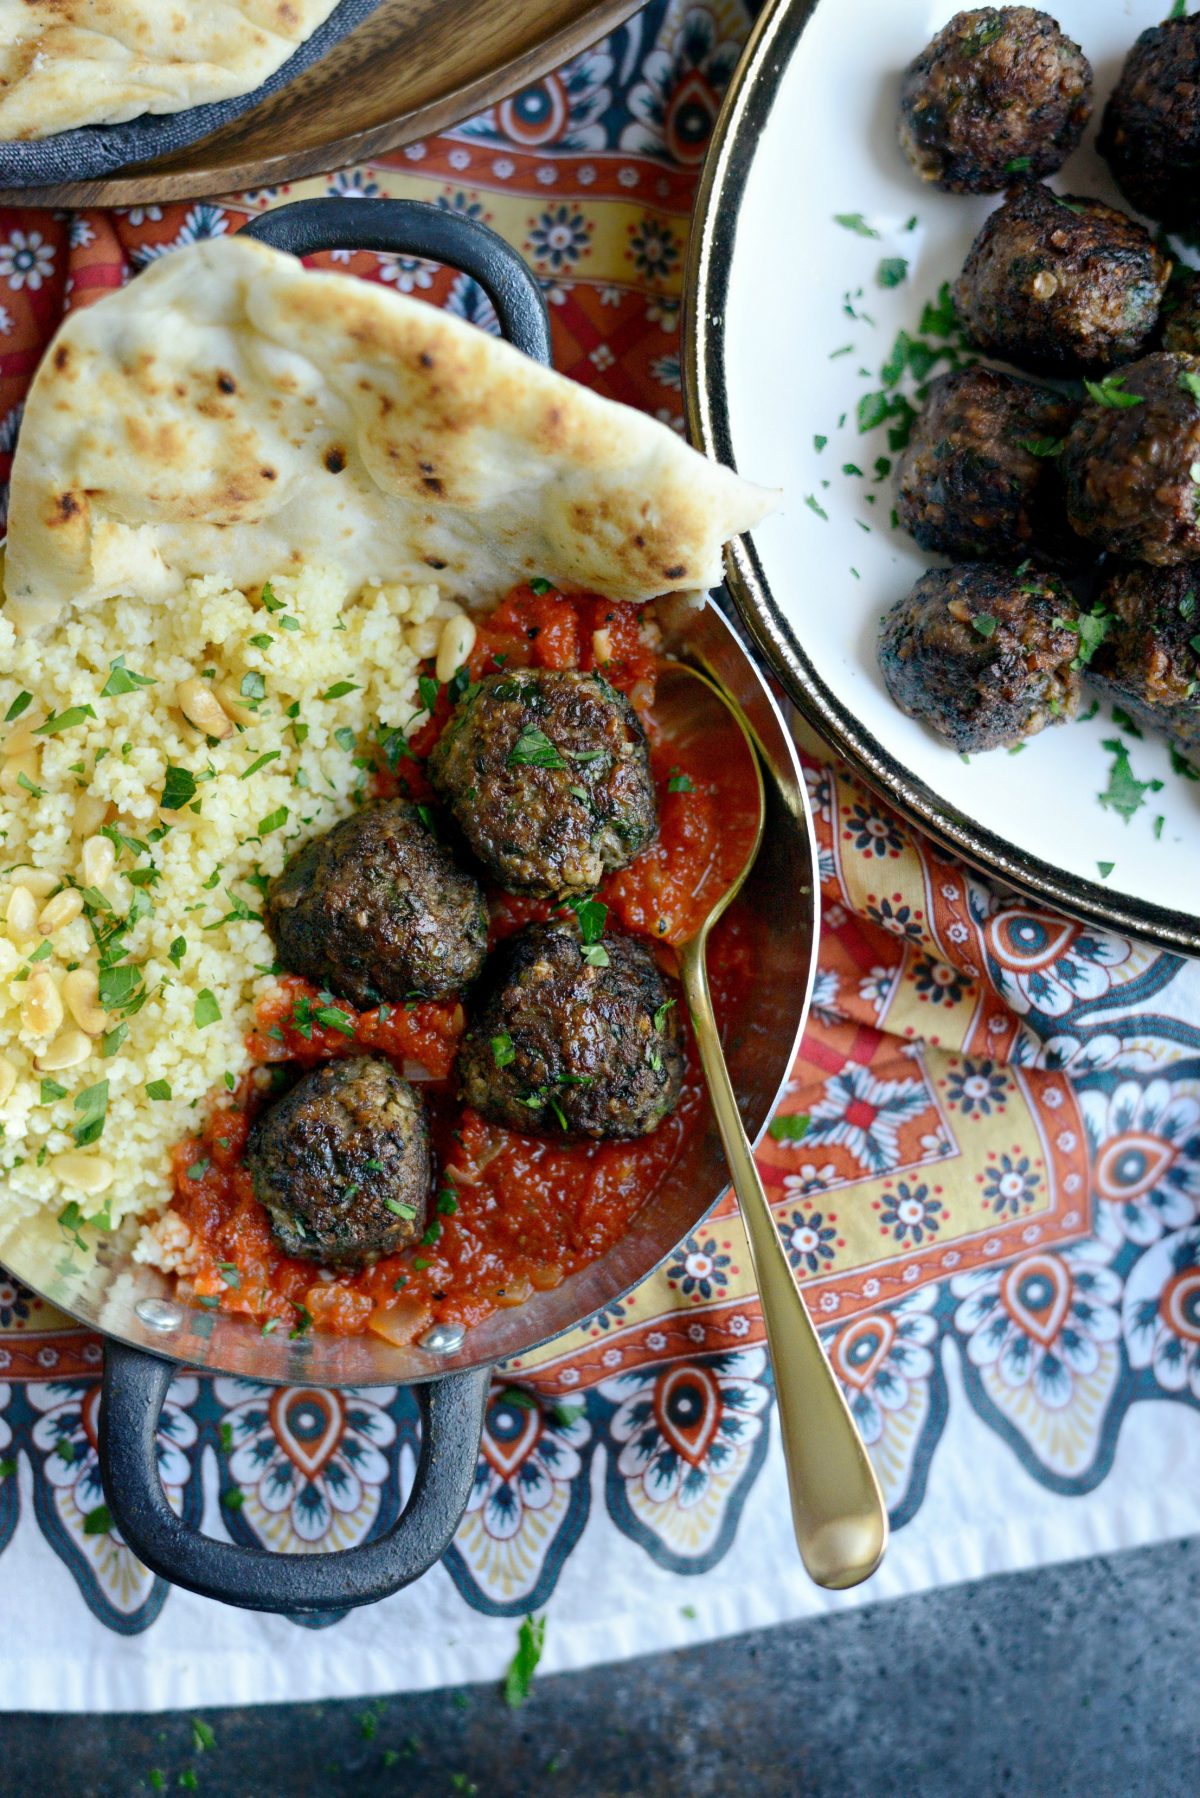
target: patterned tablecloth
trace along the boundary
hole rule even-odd
[[[896,1532],[888,1563],[865,1592],[834,1600],[807,1585],[793,1551],[761,1324],[735,1209],[724,1203],[638,1292],[517,1365],[494,1392],[472,1503],[444,1565],[381,1608],[312,1627],[221,1610],[154,1580],[106,1525],[94,1454],[99,1344],[0,1274],[0,1549],[7,1624],[0,1636],[0,1704],[51,1708],[168,1706],[372,1691],[496,1676],[512,1651],[517,1616],[547,1611],[547,1668],[677,1644],[841,1603],[1190,1530],[1200,1525],[1200,968],[1130,941],[1038,913],[938,855],[813,745],[808,775],[820,836],[824,931],[813,1018],[782,1109],[809,1127],[778,1126],[760,1156],[778,1223],[882,1479]],[[488,221],[522,249],[545,286],[560,370],[681,429],[679,292],[690,205],[712,120],[750,24],[740,0],[656,0],[591,52],[459,129],[368,166],[233,200],[92,213],[0,213],[0,473],[7,474],[28,382],[63,310],[90,303],[175,246],[236,230],[247,214],[311,193],[417,196]],[[286,1392],[182,1375],[162,1420],[162,1474],[188,1516],[236,1539],[301,1550],[338,1548],[389,1526],[413,1464],[414,1406],[404,1391]],[[488,300],[470,279],[403,259],[352,254],[341,263],[494,329]]]

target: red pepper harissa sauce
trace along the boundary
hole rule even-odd
[[[513,1133],[457,1102],[450,1074],[467,1017],[458,999],[358,1012],[338,998],[334,1025],[314,1020],[311,1011],[331,1002],[305,981],[290,974],[261,1006],[247,1045],[254,1062],[301,1068],[365,1048],[386,1054],[410,1077],[424,1069],[438,1171],[429,1205],[428,1241],[365,1269],[322,1278],[313,1264],[281,1253],[242,1159],[249,1125],[266,1100],[262,1073],[246,1075],[235,1093],[218,1099],[202,1133],[179,1144],[173,1154],[176,1211],[191,1229],[199,1264],[186,1283],[198,1298],[284,1327],[348,1335],[370,1330],[395,1343],[409,1342],[436,1320],[473,1324],[556,1284],[606,1253],[668,1172],[703,1114],[703,1086],[690,1031],[686,1079],[678,1108],[650,1136],[630,1142],[561,1142]],[[741,864],[754,830],[754,787],[737,727],[704,739],[667,743],[656,727],[652,703],[658,658],[645,638],[637,606],[522,586],[481,622],[468,665],[472,681],[501,666],[596,667],[593,633],[606,630],[604,675],[630,695],[648,731],[661,826],[656,843],[598,889],[612,923],[655,941],[665,970],[674,972],[673,946],[688,938]],[[708,963],[718,1015],[732,1011],[748,981],[753,947],[735,913],[714,931]],[[552,903],[490,891],[493,942],[557,911]],[[405,757],[375,775],[376,794],[432,798],[421,759]],[[444,687],[430,722],[409,741],[415,758],[427,757],[452,708]]]

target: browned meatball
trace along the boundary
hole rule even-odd
[[[487,972],[487,996],[462,1044],[458,1065],[462,1097],[484,1116],[517,1131],[596,1138],[636,1138],[652,1131],[679,1101],[684,1061],[674,996],[648,948],[632,938],[609,932],[602,940],[603,963],[588,959],[576,929],[563,922],[528,927],[498,948]]]
[[[1159,351],[1122,370],[1121,375],[1097,386],[1070,431],[1061,461],[1071,527],[1102,548],[1127,558],[1162,565],[1200,558],[1200,524],[1197,519],[1200,474],[1200,358]]]
[[[905,72],[901,91],[899,133],[901,147],[918,176],[952,192],[977,193],[1000,191],[1016,178],[1038,179],[1055,171],[1077,145],[1091,110],[1092,70],[1085,55],[1048,14],[1029,6],[987,7],[959,13],[941,29]]]
[[[397,799],[368,805],[307,844],[292,857],[269,891],[263,918],[283,966],[361,1007],[408,998],[444,996],[469,984],[479,972],[486,954],[488,917],[478,884],[458,868],[412,804]]]
[[[1166,350],[1200,356],[1200,274],[1192,273],[1171,282],[1164,300],[1162,314],[1162,343]]]
[[[883,619],[878,658],[887,689],[895,703],[960,752],[976,752],[1012,744],[1074,714],[1081,684],[1071,664],[1079,655],[1078,607],[1058,578],[985,562],[928,571]]]
[[[1186,565],[1156,568],[1132,565],[1114,566],[1101,588],[1100,601],[1110,613],[1106,635],[1094,655],[1088,671],[1088,680],[1129,712],[1139,722],[1170,737],[1187,752],[1200,751],[1200,570]]]
[[[1194,224],[1200,217],[1200,15],[1166,19],[1142,33],[1129,52],[1121,76],[1105,108],[1098,145],[1125,197],[1139,210],[1174,228]]]
[[[305,1074],[289,1092],[256,1120],[247,1139],[246,1162],[257,1198],[268,1210],[275,1235],[286,1254],[332,1266],[361,1266],[403,1249],[423,1232],[432,1170],[429,1130],[421,1097],[384,1058],[361,1056],[331,1062]]]
[[[955,289],[955,304],[968,339],[980,349],[1031,370],[1061,374],[1098,372],[1136,356],[1153,332],[1171,267],[1142,225],[1096,200],[1056,196],[1046,187],[1034,184],[1012,197],[990,214],[973,244]]]
[[[923,549],[960,559],[1021,560],[1035,543],[1059,556],[1068,546],[1057,458],[1077,407],[1057,392],[1000,372],[976,367],[941,375],[932,385],[897,467],[899,520]]]
[[[595,889],[606,871],[623,867],[652,841],[657,831],[657,811],[645,733],[628,699],[599,673],[529,669],[490,675],[462,698],[429,758],[429,774],[475,855],[508,890],[555,898]]]

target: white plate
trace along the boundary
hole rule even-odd
[[[726,103],[702,183],[690,261],[687,366],[692,430],[704,447],[752,478],[784,490],[783,509],[731,552],[730,583],[748,623],[798,702],[825,735],[907,815],[969,861],[1066,910],[1192,953],[1200,950],[1200,786],[1176,770],[1166,743],[1117,728],[1105,702],[1091,719],[1047,730],[1014,756],[1001,751],[964,760],[895,708],[884,689],[874,654],[879,619],[931,561],[890,524],[892,481],[873,482],[875,457],[888,454],[884,430],[858,433],[856,402],[882,385],[879,375],[900,328],[915,328],[924,302],[958,274],[971,241],[998,198],[948,196],[919,183],[897,147],[895,129],[899,73],[957,8],[943,0],[777,0],[763,17]],[[1058,191],[1096,196],[1124,206],[1093,144],[1100,113],[1133,39],[1167,12],[1164,0],[1052,0],[1049,9],[1090,58],[1096,75],[1095,108],[1082,145],[1051,183]],[[1100,802],[1115,757],[1104,742],[1123,738],[1136,779],[1161,782],[1129,820]],[[908,262],[904,283],[881,289],[876,274],[884,257]],[[860,215],[878,237],[861,236],[834,221],[836,214]],[[842,474],[845,463],[864,469],[866,478]]]

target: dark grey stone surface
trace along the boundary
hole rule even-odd
[[[508,1711],[495,1689],[473,1688],[389,1699],[206,1711],[216,1746],[197,1753],[188,1715],[96,1717],[0,1716],[0,1791],[4,1798],[120,1798],[152,1790],[151,1769],[160,1770],[163,1790],[176,1793],[192,1768],[199,1793],[236,1798],[402,1794],[404,1798],[526,1798],[878,1798],[1193,1798],[1200,1790],[1200,1538],[974,1584],[612,1667],[537,1681],[524,1708]]]

